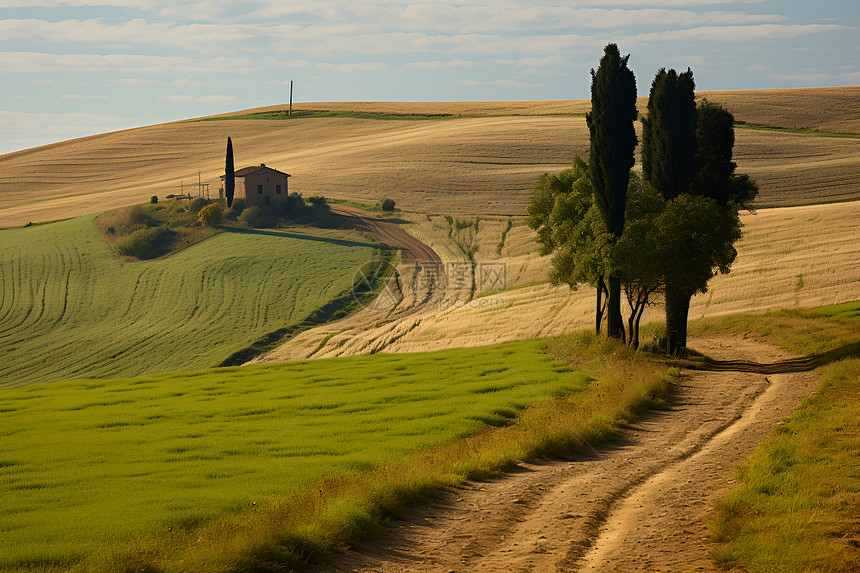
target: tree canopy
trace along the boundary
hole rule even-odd
[[[659,194],[633,174],[628,175],[625,225],[620,238],[607,230],[599,208],[596,204],[588,165],[579,157],[575,157],[571,168],[556,174],[545,174],[536,186],[527,210],[529,226],[536,230],[541,255],[553,254],[550,280],[555,284],[566,284],[575,289],[581,284],[589,284],[600,289],[602,277],[610,275],[618,277],[620,287],[624,290],[629,308],[628,331],[622,332],[631,345],[638,346],[638,325],[644,308],[651,303],[653,294],[661,288],[663,270],[658,259],[658,252],[654,245],[659,238],[655,231],[654,220],[663,210],[665,202]]]
[[[696,175],[696,137],[697,113],[695,101],[693,73],[690,69],[680,75],[674,70],[660,69],[652,82],[647,109],[649,115],[643,119],[642,171],[644,179],[648,181],[669,200],[681,194],[690,192]]]

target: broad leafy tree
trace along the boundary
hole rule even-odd
[[[660,238],[655,222],[663,213],[666,203],[661,194],[634,174],[631,174],[627,195],[625,225],[622,236],[613,245],[609,262],[611,275],[619,277],[630,311],[627,323],[628,343],[636,349],[639,345],[639,324],[644,310],[652,303],[653,295],[663,288],[663,267],[658,246]]]
[[[589,164],[595,202],[607,231],[617,238],[621,236],[624,228],[626,195],[631,169],[635,163],[634,152],[637,142],[634,126],[638,113],[636,107],[637,90],[634,73],[627,66],[629,56],[622,57],[616,44],[608,44],[597,71],[592,70],[591,98],[592,110],[586,117],[590,133],[590,153]],[[610,336],[621,337],[623,328],[620,307],[620,279],[610,274],[608,278],[607,331]],[[598,331],[601,318],[601,295],[603,291],[603,276],[599,280],[597,307],[598,311],[597,324]]]
[[[638,329],[643,310],[651,301],[651,296],[662,287],[662,268],[657,258],[659,254],[654,246],[659,237],[653,222],[666,205],[663,198],[634,174],[630,174],[626,199],[625,225],[620,238],[607,230],[600,210],[595,203],[595,195],[590,178],[590,169],[580,158],[575,157],[572,168],[557,174],[545,174],[540,180],[533,193],[531,202],[527,208],[529,225],[536,230],[541,255],[553,255],[550,279],[555,284],[566,284],[575,290],[579,285],[587,283],[598,289],[605,288],[603,276],[616,276],[630,306],[626,341],[634,346],[638,346]],[[600,308],[596,319],[600,322]]]

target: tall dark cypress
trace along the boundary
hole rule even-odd
[[[234,195],[235,187],[234,159],[233,154],[232,142],[230,137],[228,137],[227,142],[225,173],[225,196],[228,208],[231,207]]]
[[[635,162],[634,152],[637,142],[634,125],[637,118],[636,100],[637,94],[635,76],[627,65],[629,56],[622,57],[616,44],[611,43],[606,46],[597,71],[592,69],[591,102],[592,108],[585,118],[590,131],[590,152],[589,165],[595,200],[607,229],[617,238],[621,236],[624,226],[626,195],[631,169]],[[620,279],[610,276],[608,281],[607,328],[609,336],[620,337],[623,327],[621,312]],[[598,297],[598,314],[600,311],[600,301]]]
[[[692,194],[696,182],[697,130],[697,112],[695,100],[693,72],[689,69],[680,75],[674,70],[659,69],[652,83],[648,105],[648,117],[643,120],[643,140],[642,155],[643,177],[669,201],[683,194]],[[682,280],[684,269],[666,269],[665,280],[665,304],[668,351],[673,354],[686,344],[686,328],[690,301],[695,291]]]
[[[660,69],[652,83],[648,105],[648,117],[643,119],[643,137],[642,158],[643,178],[661,192],[665,199],[670,200],[682,193],[690,193],[696,176],[696,140],[697,112],[694,93],[695,87],[692,70],[679,74],[674,70]]]
[[[715,199],[724,207],[732,197],[732,183],[737,165],[732,160],[735,137],[734,132],[734,118],[732,113],[719,105],[703,100],[698,107],[698,113],[696,135],[697,140],[695,193]]]

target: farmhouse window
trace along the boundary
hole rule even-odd
[[[257,188],[258,194],[263,194],[263,185],[258,185],[258,190]]]
[[[265,205],[270,205],[270,196],[266,195],[268,196],[265,196]]]
[[[281,194],[281,185],[276,185],[276,194]]]

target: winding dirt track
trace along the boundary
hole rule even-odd
[[[522,463],[519,471],[498,480],[472,484],[445,492],[440,498],[416,510],[377,539],[356,547],[320,569],[326,573],[348,571],[384,572],[597,571],[714,571],[708,556],[707,525],[715,504],[733,484],[734,468],[817,387],[815,372],[770,374],[711,371],[691,373],[673,388],[668,409],[645,414],[613,442],[570,460]],[[696,340],[691,346],[717,359],[775,361],[793,358],[771,346],[746,339]]]
[[[402,250],[403,262],[411,263],[417,261],[438,264],[442,263],[441,257],[431,247],[420,241],[393,223],[378,219],[374,213],[347,206],[334,204],[330,208],[333,213],[346,217],[353,225],[374,235],[382,242],[388,245]]]

